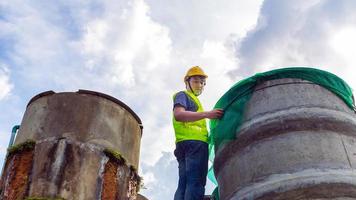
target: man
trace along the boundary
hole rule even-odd
[[[205,112],[197,96],[199,96],[202,92],[206,83],[207,76],[200,67],[194,66],[188,70],[184,79],[186,90],[176,93],[173,97],[174,104],[173,113],[173,124],[175,132],[176,142],[176,148],[174,152],[178,162],[179,174],[179,178],[178,187],[173,200],[202,200],[204,196],[207,172],[208,170],[208,133],[205,119],[216,119],[222,117],[223,113],[223,110],[217,109]]]

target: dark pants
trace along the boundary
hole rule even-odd
[[[208,144],[202,141],[190,140],[186,141],[179,142],[176,144],[176,148],[174,152],[178,162],[179,174],[179,178],[178,187],[175,193],[174,200],[201,200],[204,198],[206,179],[208,168]]]

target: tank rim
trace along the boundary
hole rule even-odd
[[[64,93],[68,93],[87,94],[97,96],[104,98],[113,102],[119,105],[132,114],[132,115],[136,120],[139,124],[141,131],[141,135],[143,127],[141,119],[138,116],[131,108],[121,101],[117,99],[116,98],[106,94],[94,91],[88,90],[79,89],[77,92],[61,92],[57,93],[51,90],[40,93],[31,98],[29,102],[26,107],[27,107],[35,101],[45,96],[48,96],[56,94]]]

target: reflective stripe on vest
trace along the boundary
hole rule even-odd
[[[176,141],[175,140],[176,143],[181,141],[188,140],[197,140],[205,142],[208,142],[208,133],[206,125],[206,120],[204,119],[192,122],[184,122],[176,121],[173,113],[173,125],[175,133]],[[199,100],[193,93],[186,91],[184,91],[187,96],[195,103],[198,108],[197,112],[202,112],[204,111],[202,106]],[[173,102],[174,100],[177,93],[173,96]]]

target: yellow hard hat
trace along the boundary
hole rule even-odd
[[[202,76],[206,78],[208,77],[204,72],[199,66],[194,66],[190,68],[187,72],[184,78],[184,81],[188,80],[186,79],[192,76]]]

